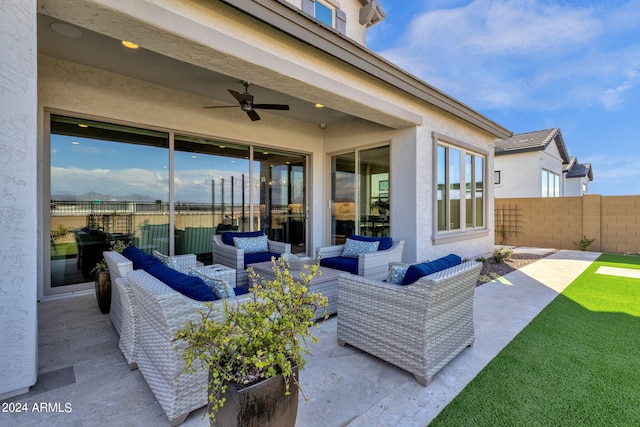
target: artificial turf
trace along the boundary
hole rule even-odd
[[[517,337],[502,350],[432,422],[431,426],[640,426],[640,280],[594,273],[601,266],[640,269],[640,256],[602,255],[545,308]]]

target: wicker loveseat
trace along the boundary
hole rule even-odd
[[[392,243],[389,248],[370,253],[362,253],[356,258],[341,257],[345,246],[344,244],[317,248],[316,252],[320,257],[320,265],[349,272],[361,276],[381,280],[385,279],[388,273],[388,269],[389,263],[394,263],[401,262],[403,253],[404,240],[400,240],[392,241],[388,238]]]
[[[412,373],[420,384],[426,386],[437,372],[465,348],[474,343],[473,306],[474,292],[482,264],[475,261],[469,261],[424,277],[412,284],[405,286],[353,275],[340,275],[338,282],[338,311],[337,338],[340,345],[349,344]]]
[[[197,322],[201,320],[201,311],[208,311],[207,302],[195,301],[174,290],[143,270],[133,270],[126,276],[132,290],[137,316],[137,334],[138,338],[137,355],[137,364],[143,376],[173,427],[183,422],[190,412],[207,404],[207,388],[208,370],[201,367],[195,372],[189,374],[183,373],[184,361],[182,357],[182,343],[174,340],[175,333],[189,321]],[[241,302],[251,297],[246,294],[226,300]],[[222,300],[210,302],[215,306],[221,306]],[[220,317],[221,309],[214,312]]]
[[[274,257],[278,258],[283,254],[291,252],[291,244],[267,240],[268,246],[268,252],[245,254],[244,250],[233,245],[233,237],[244,236],[260,237],[264,233],[260,232],[223,232],[221,235],[212,235],[212,259],[214,264],[220,264],[236,269],[236,282],[238,287],[248,287],[248,274],[246,270],[248,264],[269,261]]]
[[[136,369],[137,335],[137,313],[130,284],[125,277],[133,270],[133,262],[123,255],[114,251],[104,251],[103,255],[109,270],[111,282],[111,300],[110,317],[113,325],[120,337],[119,346],[131,369]],[[191,267],[197,267],[196,255],[190,254],[173,257],[180,271],[187,271]]]

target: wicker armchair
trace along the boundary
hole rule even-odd
[[[420,384],[427,386],[435,374],[466,347],[474,344],[473,306],[474,292],[482,264],[475,261],[469,261],[422,278],[413,284],[402,286],[353,275],[340,275],[338,283],[338,311],[337,338],[340,345],[349,344],[412,373]]]
[[[111,284],[111,300],[110,317],[113,325],[120,337],[119,346],[131,370],[136,369],[137,337],[137,313],[133,293],[130,285],[126,278],[129,272],[133,271],[133,265],[131,261],[120,253],[113,251],[104,251],[103,255],[109,269]],[[186,272],[191,267],[197,267],[196,255],[191,254],[174,256],[180,271]]]
[[[241,287],[248,287],[248,274],[245,267],[244,250],[227,244],[223,243],[222,239],[222,235],[212,235],[212,260],[214,264],[221,264],[235,269],[237,277],[236,286]],[[268,244],[269,252],[279,255],[291,252],[291,245],[287,243],[268,240]]]
[[[389,263],[397,262],[401,262],[402,258],[404,244],[404,240],[393,241],[393,245],[389,249],[365,254],[360,254],[358,258],[358,276],[381,280],[385,279],[388,273]],[[344,244],[325,247],[316,248],[316,252],[320,257],[322,266],[322,259],[341,256],[344,248]]]
[[[187,321],[199,322],[202,318],[202,311],[208,312],[208,303],[220,307],[224,300],[217,300],[209,303],[192,300],[169,287],[143,270],[134,270],[127,277],[133,291],[138,319],[138,340],[137,363],[144,378],[169,420],[172,427],[184,422],[190,412],[206,405],[208,401],[207,390],[208,370],[194,363],[195,373],[182,373],[185,365],[181,350],[184,345],[181,341],[174,341],[175,333],[186,325]],[[252,297],[248,295],[242,295],[226,300],[232,303],[246,301]],[[222,310],[218,308],[211,314],[219,319],[222,315]]]

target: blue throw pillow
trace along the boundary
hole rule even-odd
[[[251,232],[223,232],[221,236],[222,242],[227,245],[233,246],[234,242],[233,238],[236,237],[246,238],[247,237],[258,237],[264,235],[264,231],[255,231]]]
[[[146,271],[147,269],[156,265],[162,265],[162,262],[157,258],[152,255],[148,254],[140,249],[134,246],[128,246],[123,250],[122,254],[127,258],[132,261],[134,269],[142,269]]]
[[[217,299],[211,288],[205,284],[203,280],[198,277],[189,276],[160,263],[146,270],[151,275],[164,283],[173,289],[190,298],[199,301],[214,301]]]
[[[427,263],[415,264],[410,266],[407,271],[401,284],[404,285],[408,285],[414,283],[422,277],[435,273],[460,264],[462,261],[460,257],[454,254],[450,254],[446,256]]]
[[[391,237],[377,237],[363,236],[352,234],[349,238],[353,240],[372,242],[373,241],[379,241],[378,251],[388,250],[392,247],[393,241]]]

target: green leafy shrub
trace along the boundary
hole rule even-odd
[[[327,306],[327,298],[318,293],[308,293],[308,283],[316,275],[321,274],[318,264],[304,267],[307,272],[301,272],[302,282],[294,280],[282,258],[274,263],[275,279],[269,281],[250,270],[251,287],[248,300],[242,302],[223,300],[221,308],[210,303],[208,311],[202,313],[201,323],[190,322],[175,335],[176,340],[183,341],[177,347],[184,347],[185,372],[193,371],[193,365],[197,360],[209,369],[209,414],[211,421],[215,423],[215,414],[225,403],[226,382],[248,384],[282,374],[288,395],[290,380],[298,381],[292,374],[295,366],[300,370],[307,364],[304,356],[310,354],[309,343],[318,341],[309,328],[318,326],[315,320],[315,309]]]
[[[511,248],[505,247],[501,247],[503,248],[497,248],[493,250],[492,255],[495,260],[497,263],[501,263],[510,258],[513,254],[513,250]]]
[[[578,248],[582,251],[586,251],[588,248],[596,239],[589,239],[585,237],[587,236],[583,236],[583,238],[578,242],[572,242],[574,246]]]

